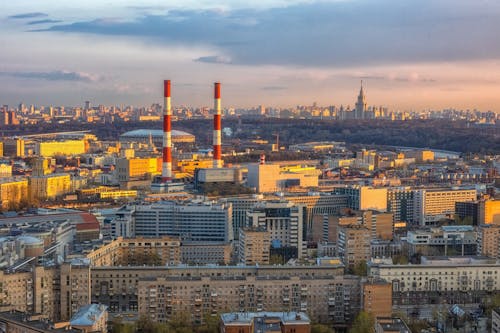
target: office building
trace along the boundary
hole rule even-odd
[[[394,220],[396,223],[401,222],[405,222],[411,224],[413,223],[414,215],[414,191],[409,187],[399,187],[395,188],[389,188],[387,192],[387,211],[394,214]]]
[[[247,212],[247,225],[250,227],[260,228],[268,231],[273,247],[286,248],[292,248],[296,249],[298,258],[304,257],[306,248],[303,238],[303,221],[305,205],[296,205],[292,202],[268,201],[259,203],[251,211]]]
[[[137,205],[129,205],[118,213],[127,221],[125,223],[130,225],[132,236],[159,237],[164,235],[180,238],[182,242],[192,242],[196,243],[213,242],[220,242],[227,243],[233,240],[232,213],[232,207],[230,203],[192,202],[179,203],[168,201],[151,204]]]
[[[450,218],[454,217],[456,202],[464,202],[476,200],[477,193],[476,190],[456,189],[421,189],[414,192],[414,222],[423,225],[433,225],[441,219]]]
[[[387,204],[388,192],[387,188],[375,188],[367,186],[363,186],[353,185],[355,186],[336,187],[333,191],[338,194],[348,195],[348,207],[355,210],[374,210],[378,211],[383,212],[387,211]]]

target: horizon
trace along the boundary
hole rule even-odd
[[[221,81],[223,107],[247,108],[259,106],[286,108],[302,105],[354,105],[362,79],[369,106],[383,106],[395,111],[421,111],[450,109],[500,112],[500,46],[496,41],[496,31],[500,30],[500,3],[485,0],[482,4],[447,0],[425,3],[414,1],[399,3],[383,0],[375,4],[367,0],[305,1],[263,1],[251,6],[239,1],[187,1],[180,4],[176,1],[149,0],[138,6],[131,0],[115,3],[102,3],[93,0],[80,3],[72,3],[63,8],[54,0],[41,2],[28,0],[19,3],[8,3],[0,20],[0,39],[6,47],[0,55],[0,76],[4,81],[4,89],[0,93],[0,104],[17,105],[82,105],[88,100],[94,105],[135,105],[146,106],[162,102],[162,80],[172,79],[172,104],[199,107],[211,105],[211,83]]]

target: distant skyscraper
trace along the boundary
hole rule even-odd
[[[361,86],[357,101],[355,105],[355,119],[364,119],[365,117],[365,111],[367,110],[367,106],[363,89],[362,80],[361,82]]]

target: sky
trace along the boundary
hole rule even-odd
[[[18,0],[3,3],[0,19],[0,81],[0,103],[14,106],[20,104],[82,106],[87,99],[92,104],[145,106],[162,102],[163,79],[172,80],[172,101],[173,105],[208,106],[212,104],[213,82],[222,82],[223,107],[252,107],[260,105],[282,107],[313,104],[354,106],[362,79],[368,104],[406,111],[450,108],[500,111],[500,0],[334,0],[330,1],[300,0],[219,1],[193,0],[71,0]]]

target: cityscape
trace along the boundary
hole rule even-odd
[[[499,51],[493,31],[499,27],[500,5],[485,2],[485,8],[465,1],[397,4],[383,0],[377,4],[364,0],[326,1],[264,1],[260,4],[160,1],[104,3],[92,1],[60,7],[54,3],[30,1],[8,4],[0,22],[0,38],[9,46],[2,55],[0,110],[0,333],[161,333],[165,332],[228,333],[417,333],[500,332],[500,148]],[[361,53],[353,39],[368,46]],[[382,20],[368,22],[371,13]],[[32,53],[19,47],[32,44]],[[321,44],[335,39],[335,46]]]

